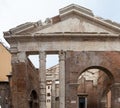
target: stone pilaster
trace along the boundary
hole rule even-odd
[[[44,51],[41,51],[39,54],[39,65],[40,63],[39,70],[39,74],[40,88],[40,103],[39,101],[40,108],[46,108],[46,55]]]
[[[111,96],[112,96],[111,100],[112,104],[111,102],[111,108],[119,108],[120,106],[120,83],[116,83],[112,85],[111,92]]]
[[[65,52],[61,51],[59,53],[59,59],[60,69],[59,78],[60,82],[59,87],[59,95],[60,101],[59,106],[60,104],[59,108],[65,108]]]

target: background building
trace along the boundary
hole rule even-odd
[[[47,108],[58,108],[59,104],[59,64],[56,65],[46,70],[46,104]]]
[[[0,44],[0,81],[8,81],[8,79],[6,75],[9,75],[11,72],[11,54],[7,48],[1,43]]]
[[[8,75],[10,75],[11,71],[11,55],[7,48],[0,42],[0,104],[1,108],[7,108],[9,104],[10,100],[9,102],[9,98],[10,94],[9,95],[10,91],[9,84],[9,80],[7,76]]]

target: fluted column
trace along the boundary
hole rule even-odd
[[[39,74],[40,88],[40,103],[39,101],[40,108],[46,108],[46,55],[44,51],[41,51],[39,54],[39,66],[40,64],[39,69]]]
[[[59,95],[60,101],[59,106],[60,104],[59,108],[65,108],[65,52],[61,51],[59,53],[59,61],[60,67],[59,80],[60,80],[59,87]]]

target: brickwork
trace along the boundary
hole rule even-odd
[[[38,71],[34,68],[33,67],[29,60],[28,60],[24,63],[25,62],[21,62],[13,64],[12,82],[12,88],[11,86],[12,96],[12,106],[15,108],[28,108],[29,106],[30,95],[33,89],[34,90],[38,93],[40,92],[38,92],[39,86],[38,88],[39,84],[38,75]]]
[[[66,55],[66,107],[72,108],[74,106],[78,107],[76,103],[77,103],[77,95],[82,94],[82,95],[86,95],[87,93],[88,104],[87,108],[95,108],[102,105],[101,100],[102,102],[102,96],[103,98],[105,94],[106,95],[107,90],[111,89],[111,87],[114,83],[119,82],[120,79],[118,75],[120,74],[118,70],[119,69],[119,65],[120,53],[118,52],[78,52],[69,51]],[[77,84],[78,77],[84,72],[88,69],[92,69],[93,68],[99,69],[103,72],[101,73],[100,71],[100,76],[102,76],[98,79],[98,83],[97,87],[95,87],[93,86],[93,82],[89,81],[82,82],[81,85]],[[75,103],[72,103],[73,100]]]
[[[40,21],[34,22],[30,22],[23,24],[11,29],[8,31],[4,32],[4,36],[6,40],[10,43],[10,50],[12,54],[12,84],[11,89],[12,103],[14,108],[29,108],[29,99],[31,91],[36,90],[31,93],[38,93],[40,98],[39,103],[40,108],[46,108],[46,77],[45,54],[59,54],[60,73],[59,74],[60,81],[59,92],[59,108],[77,108],[79,103],[78,99],[78,95],[82,95],[84,100],[88,99],[88,108],[92,107],[93,108],[102,108],[106,107],[106,96],[108,91],[111,90],[111,108],[119,108],[120,104],[120,34],[120,25],[115,23],[111,21],[107,21],[101,18],[95,17],[91,10],[85,8],[74,4],[72,4],[59,10],[59,15],[51,18],[47,18],[44,23]],[[100,76],[97,82],[98,84],[95,88],[91,80],[85,80],[85,85],[81,84],[84,90],[79,86],[78,79],[81,74],[87,70],[92,69],[98,69],[105,74],[99,73],[103,76],[100,79]],[[26,60],[26,54],[39,54],[40,58],[39,63],[40,63],[39,72],[30,65],[28,60]],[[40,78],[38,80],[37,74]]]

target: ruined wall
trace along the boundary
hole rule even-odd
[[[118,52],[108,52],[110,51],[102,52],[103,51],[99,52],[95,51],[96,52],[84,52],[72,51],[68,51],[66,54],[66,107],[72,108],[73,107],[78,107],[78,99],[77,95],[81,93],[81,94],[86,95],[87,93],[88,103],[88,108],[95,108],[101,105],[102,107],[102,103],[101,103],[103,96],[108,93],[106,93],[107,89],[112,89],[110,88],[114,83],[118,82],[119,84],[120,78],[117,76],[120,75],[119,71],[120,63],[119,61],[120,57],[120,53]],[[94,69],[92,68],[100,69],[105,74],[98,80],[98,84],[97,87],[93,87],[93,83],[90,82],[92,81],[85,81],[85,86],[79,87],[78,83],[77,82],[80,75],[88,69]],[[82,89],[85,87],[86,91]],[[115,100],[115,97],[112,99]],[[114,95],[114,90],[113,93]],[[118,93],[117,95],[119,95]],[[91,98],[92,96],[92,100]]]
[[[38,72],[32,65],[29,60],[24,61],[26,62],[13,63],[12,66],[13,66],[12,75],[12,84],[11,89],[12,95],[11,93],[12,97],[12,106],[15,108],[28,108],[29,106],[30,94],[32,90],[36,90],[34,91],[38,92],[38,85],[39,87],[38,80],[39,82],[38,77]]]
[[[27,65],[28,73],[28,77],[27,81],[28,79],[27,84],[28,82],[27,89],[28,93],[32,93],[30,92],[33,90],[35,90],[39,96],[38,92],[39,94],[39,70],[35,68],[31,62],[29,61]],[[29,95],[30,94],[28,94],[28,95]]]

